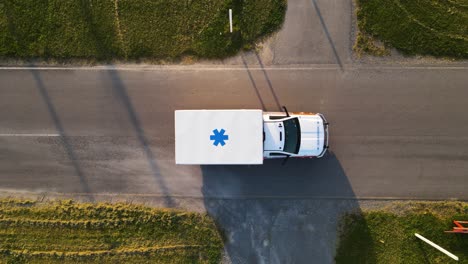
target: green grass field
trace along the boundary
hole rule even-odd
[[[32,58],[65,60],[70,59],[102,60],[123,59],[177,59],[185,55],[208,58],[217,58],[232,55],[241,49],[250,46],[260,38],[274,32],[283,24],[286,8],[286,0],[257,0],[253,1],[231,0],[2,0],[0,4],[0,58],[18,58],[27,59]],[[234,33],[229,32],[228,8],[233,9]]]
[[[347,263],[403,263],[407,264],[420,263],[457,263],[452,259],[415,237],[413,233],[418,233],[451,252],[460,258],[459,263],[468,263],[468,234],[452,234],[443,232],[452,229],[452,220],[468,220],[468,203],[405,203],[394,205],[392,209],[366,212],[359,214],[350,214],[345,216],[342,221],[342,227],[339,245],[337,250],[336,259],[336,264]]]
[[[405,54],[410,55],[430,55],[438,57],[468,58],[468,0],[356,0],[358,7],[357,13],[358,21],[358,25],[361,32],[382,41],[389,47],[393,47]],[[369,44],[364,43],[356,45],[356,50],[365,50]]]
[[[11,200],[0,200],[0,263],[178,263],[219,263],[223,246],[221,238],[214,223],[209,217],[199,214],[168,210],[160,210],[139,206],[124,204],[79,204],[68,201],[49,203],[40,203]]]

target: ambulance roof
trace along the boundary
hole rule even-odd
[[[176,164],[263,164],[263,123],[262,110],[175,110],[175,158]]]

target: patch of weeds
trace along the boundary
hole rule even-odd
[[[359,32],[357,36],[356,41],[353,47],[353,49],[359,57],[360,57],[365,54],[371,55],[374,56],[386,56],[390,55],[390,49],[386,48],[384,44],[380,43],[377,42],[376,39],[368,35],[361,32]]]

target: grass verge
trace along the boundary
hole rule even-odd
[[[371,36],[367,34],[360,32],[358,32],[358,33],[355,44],[354,43],[353,49],[357,54],[360,58],[363,54],[367,54],[375,56],[386,56],[390,55],[390,50],[388,49],[383,45],[378,45],[376,40]]]
[[[358,6],[357,10],[358,26],[360,31],[364,34],[382,41],[386,45],[397,49],[407,55],[430,55],[438,57],[447,57],[463,59],[468,59],[468,0],[447,0],[443,1],[421,0],[356,0]],[[366,42],[356,44],[358,48],[362,46],[361,50],[365,50]]]
[[[219,263],[223,246],[222,241],[213,221],[205,215],[162,209],[157,209],[134,205],[124,204],[80,204],[69,201],[63,201],[48,203],[37,203],[32,201],[0,200],[0,263]]]
[[[179,59],[185,55],[208,58],[217,58],[233,55],[242,48],[251,46],[254,42],[278,29],[283,22],[286,9],[286,0],[257,0],[253,1],[231,0],[47,0],[0,0],[0,58],[13,58],[30,59],[35,58],[57,60],[80,59],[104,61],[117,59],[122,60],[154,59],[169,60]],[[234,33],[229,33],[228,9],[233,9]]]
[[[343,217],[340,235],[340,240],[335,260],[338,264],[345,263],[452,263],[452,259],[415,237],[413,233],[418,233],[451,252],[460,258],[459,263],[468,263],[468,234],[452,234],[443,232],[452,229],[453,225],[452,220],[468,220],[468,203],[448,202],[408,202],[406,203],[394,203],[389,207],[376,211],[372,211],[356,214],[349,214]]]

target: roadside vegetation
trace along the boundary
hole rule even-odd
[[[335,260],[337,264],[344,263],[405,263],[409,264],[418,263],[451,263],[455,261],[414,236],[414,233],[418,233],[459,257],[459,263],[468,263],[468,234],[461,234],[443,233],[452,229],[454,220],[468,220],[468,203],[448,202],[407,202],[405,203],[395,203],[390,206],[380,210],[349,214],[343,217],[338,248]]]
[[[390,50],[383,45],[383,43],[378,43],[378,41],[374,38],[368,34],[362,33],[364,32],[358,32],[357,38],[353,48],[357,53],[358,57],[359,56],[366,54],[376,56],[386,56],[390,55]]]
[[[372,47],[374,38],[382,42],[388,48],[392,47],[407,55],[430,55],[438,57],[446,57],[462,59],[468,59],[468,0],[447,0],[443,1],[421,0],[355,0],[357,4],[358,27],[362,35],[357,37],[355,48],[358,53],[363,52],[375,55],[385,55],[385,52],[377,51]]]
[[[187,55],[206,58],[220,58],[234,54],[243,48],[248,48],[260,38],[274,32],[283,24],[286,8],[286,0],[258,0],[252,1],[230,0],[53,0],[46,1],[29,0],[0,0],[0,58],[14,58],[29,59],[33,58],[62,60],[73,59],[81,59],[102,61],[115,59],[126,60],[148,59],[173,60]],[[228,11],[233,8],[233,18],[234,32],[230,34]]]
[[[80,204],[69,201],[63,201],[47,203],[38,203],[31,201],[7,200],[0,200],[0,263],[219,263],[223,246],[221,238],[213,221],[205,215],[169,210],[162,210],[140,206],[125,204]]]

